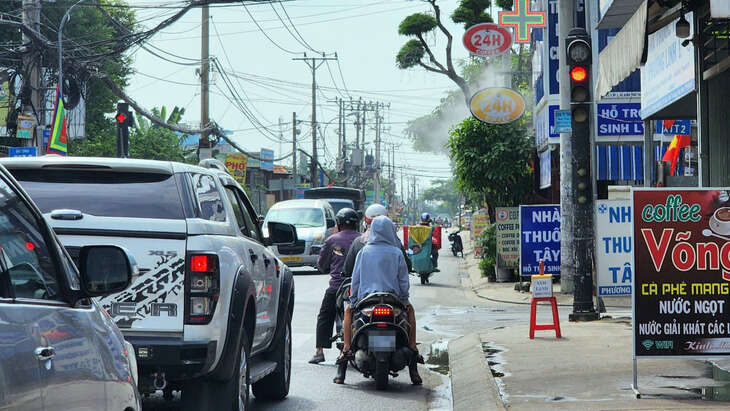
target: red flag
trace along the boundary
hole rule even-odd
[[[669,146],[666,151],[662,159],[663,162],[670,162],[671,164],[670,175],[674,175],[680,149],[690,146],[691,140],[691,136],[681,135],[675,135]]]

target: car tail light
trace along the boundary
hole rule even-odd
[[[218,257],[214,254],[193,254],[188,256],[188,261],[186,273],[185,294],[186,301],[185,308],[185,324],[208,324],[211,320],[215,310],[219,296],[220,271]]]

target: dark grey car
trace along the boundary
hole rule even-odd
[[[109,317],[91,298],[121,291],[128,286],[137,268],[133,258],[123,249],[113,246],[92,246],[81,249],[78,271],[36,207],[5,169],[0,165],[0,410],[14,409],[23,410],[140,410],[139,395],[136,388],[136,364],[133,351]]]

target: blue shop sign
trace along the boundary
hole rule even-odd
[[[613,104],[609,103],[599,104],[597,106],[597,125],[598,129],[597,136],[615,136],[638,135],[643,135],[644,131],[643,122],[640,115],[641,103],[619,103]]]
[[[691,120],[674,120],[666,122],[662,120],[655,120],[655,129],[657,134],[670,135],[691,135]]]
[[[520,276],[531,276],[539,273],[539,260],[545,261],[545,274],[560,275],[560,247],[561,233],[560,228],[561,224],[560,205],[520,205]]]
[[[8,153],[9,157],[37,157],[37,147],[8,147]]]

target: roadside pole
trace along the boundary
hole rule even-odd
[[[42,115],[42,101],[41,92],[42,88],[41,79],[41,54],[37,51],[26,52],[23,57],[23,66],[28,70],[30,81],[30,102],[24,101],[23,113],[33,115],[37,120],[39,125],[44,125],[45,120]],[[23,25],[30,28],[37,33],[40,33],[40,16],[41,0],[23,0],[22,6],[23,10],[22,17]],[[29,44],[33,41],[30,37],[23,33],[22,38],[24,44]],[[35,141],[32,133],[31,138],[23,142],[22,146],[32,145]],[[42,142],[42,135],[34,136]],[[37,134],[37,127],[33,127],[33,133]]]
[[[573,240],[574,239],[573,210],[574,199],[572,194],[573,190],[571,161],[572,157],[571,133],[560,133],[560,189],[561,221],[561,293],[572,293],[574,286],[575,265],[574,260],[575,256]],[[564,0],[558,1],[559,47],[559,76],[560,110],[570,110],[570,81],[564,44],[569,32],[573,27],[575,0]]]
[[[293,186],[292,199],[296,198],[296,189],[299,183],[297,171],[297,136],[298,132],[297,125],[296,112],[292,112],[292,170]]]

